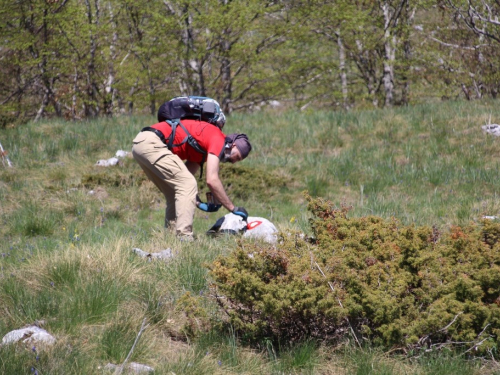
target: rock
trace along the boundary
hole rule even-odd
[[[133,248],[132,251],[138,255],[143,258],[152,259],[160,259],[167,260],[171,259],[175,256],[170,248],[168,248],[159,252],[149,253],[142,250],[138,248]]]
[[[120,159],[122,159],[129,156],[130,154],[131,153],[123,150],[118,150],[115,155],[116,156],[108,159],[102,159],[97,161],[95,165],[98,166],[104,167],[115,166],[119,164],[120,163]]]
[[[115,157],[113,157],[111,158],[106,160],[104,159],[98,160],[95,165],[98,166],[104,167],[115,166],[119,163],[119,159]]]
[[[51,345],[55,343],[56,339],[45,330],[36,326],[29,326],[24,328],[12,331],[6,334],[2,339],[2,345],[6,345],[17,342],[21,341],[24,343],[28,343],[32,344],[37,343],[41,343]]]
[[[154,372],[154,368],[153,368],[149,366],[134,362],[125,365],[125,369],[136,374],[141,374]],[[120,366],[109,363],[104,367],[107,370],[114,371],[120,367]]]
[[[491,134],[495,136],[500,136],[500,125],[496,124],[490,124],[482,126],[483,131],[489,134]]]
[[[127,157],[130,153],[126,151],[122,150],[118,150],[115,155],[118,158],[123,158]]]

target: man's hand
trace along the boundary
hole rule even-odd
[[[208,203],[201,202],[196,206],[201,210],[207,212],[215,212],[219,210],[221,206],[220,204]]]
[[[248,213],[245,208],[241,207],[235,207],[232,212],[234,214],[239,216],[243,218],[244,221],[247,221],[248,217]]]

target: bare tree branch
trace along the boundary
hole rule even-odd
[[[146,326],[146,318],[144,318],[141,327],[135,340],[127,356],[122,364],[116,369],[115,374],[117,375],[122,374],[123,370],[125,366],[132,354],[141,336],[144,331],[149,325],[148,323]]]

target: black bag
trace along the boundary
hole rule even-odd
[[[186,97],[176,97],[165,103],[160,106],[157,117],[159,122],[165,122],[171,126],[172,130],[168,139],[161,139],[171,151],[175,147],[179,147],[187,142],[195,150],[203,155],[203,159],[201,163],[200,174],[200,180],[203,173],[203,164],[206,160],[207,151],[202,149],[186,128],[181,123],[180,119],[192,119],[204,121],[214,125],[222,129],[225,123],[225,116],[220,108],[218,102],[211,98],[195,96],[190,96]],[[177,126],[180,126],[187,135],[180,144],[174,144],[175,135]]]
[[[217,101],[211,98],[195,96],[189,96],[185,97],[176,97],[162,104],[158,111],[158,122],[186,119],[192,119],[204,121],[212,124],[222,129],[225,123],[225,117]]]

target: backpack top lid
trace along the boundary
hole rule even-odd
[[[181,119],[195,119],[208,122],[216,126],[220,129],[224,127],[226,118],[220,107],[219,103],[215,100],[211,98],[198,96],[185,96],[183,97],[176,97],[162,104],[158,111],[158,121],[161,122],[168,120]]]

